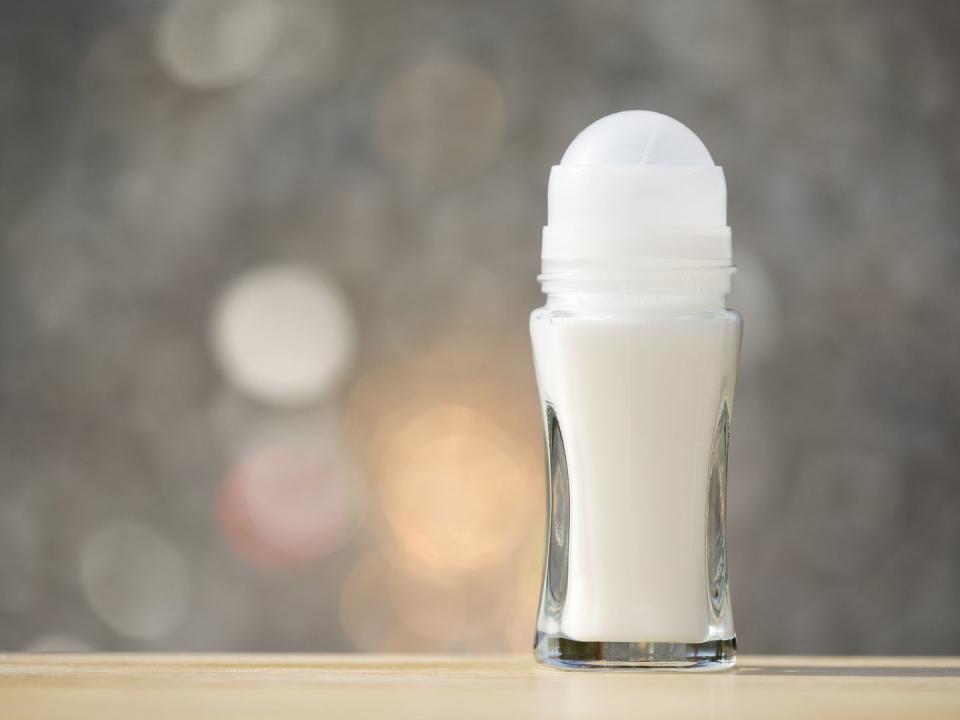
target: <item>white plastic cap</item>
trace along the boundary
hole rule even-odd
[[[716,166],[706,146],[687,126],[665,115],[646,111],[626,111],[607,116],[591,124],[574,139],[561,160],[551,171],[548,195],[548,225],[544,228],[543,253],[544,260],[645,259],[706,267],[729,266],[731,259],[730,231],[726,220],[726,185],[722,168]]]
[[[621,111],[597,120],[581,132],[568,147],[561,161],[561,166],[659,165],[716,166],[703,142],[685,125],[665,115],[650,111]]]

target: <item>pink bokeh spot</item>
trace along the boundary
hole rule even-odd
[[[225,479],[219,507],[221,524],[226,537],[241,556],[262,567],[277,568],[297,566],[327,556],[342,545],[349,532],[351,509],[350,493],[343,478],[328,461],[296,448],[277,446],[259,451],[240,462]]]

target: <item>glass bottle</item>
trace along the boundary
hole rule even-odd
[[[692,191],[675,165],[599,162],[611,149],[596,150],[596,145],[623,145],[647,131],[675,145],[700,141],[680,123],[652,113],[622,113],[600,121],[580,135],[551,176],[550,223],[545,230],[542,284],[548,302],[531,314],[530,326],[546,436],[549,509],[546,556],[534,654],[542,663],[569,668],[723,668],[734,664],[736,644],[727,571],[725,532],[727,454],[742,327],[741,317],[724,304],[733,271],[725,212],[725,185],[712,161],[691,166]],[[673,210],[657,225],[645,199],[652,186]],[[722,218],[711,203],[716,192],[724,193]],[[639,198],[626,209],[617,207],[617,197],[628,200],[632,190]],[[581,195],[595,194],[607,201],[578,204]],[[676,152],[686,164],[692,153]],[[593,164],[577,164],[585,155]],[[709,177],[697,177],[702,165]]]

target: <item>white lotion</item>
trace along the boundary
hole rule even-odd
[[[741,331],[740,316],[724,307],[732,271],[724,176],[698,138],[681,123],[656,113],[633,111],[602,118],[578,135],[550,176],[549,221],[544,233],[542,282],[549,301],[531,315],[531,332],[548,442],[551,504],[546,565],[536,653],[543,662],[570,667],[724,667],[734,662],[735,640],[727,583],[724,523],[727,442]]]

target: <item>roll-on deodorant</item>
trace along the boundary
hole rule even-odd
[[[734,665],[736,644],[728,584],[725,539],[725,501],[728,439],[741,336],[741,317],[725,306],[733,271],[724,174],[699,138],[680,122],[655,112],[627,111],[604,117],[580,132],[551,172],[540,281],[548,301],[531,315],[531,333],[547,443],[549,504],[547,550],[534,654],[542,663],[571,668],[721,668]]]

